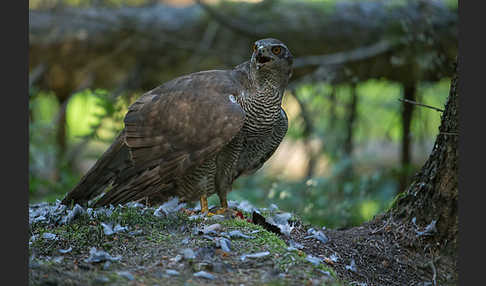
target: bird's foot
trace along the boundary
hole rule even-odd
[[[225,208],[220,208],[210,211],[208,214],[209,218],[211,216],[218,215],[222,215],[228,218],[235,218],[237,215],[238,211],[227,207]]]
[[[210,214],[214,215],[223,215],[230,209],[226,208],[220,208],[218,209],[217,209],[214,211],[215,212]]]

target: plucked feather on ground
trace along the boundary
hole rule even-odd
[[[176,78],[146,93],[130,106],[124,120],[125,127],[109,148],[73,189],[67,194],[62,203],[67,204],[75,203],[84,204],[106,191],[93,206],[115,205],[133,201],[155,204],[162,203],[175,196],[184,201],[201,200],[201,212],[208,212],[207,197],[215,193],[219,196],[223,211],[228,207],[226,196],[231,189],[233,181],[241,175],[253,173],[260,168],[276,150],[286,133],[288,126],[287,116],[281,106],[284,91],[292,74],[292,54],[283,42],[271,38],[255,41],[251,59],[230,70],[213,70],[194,73]]]

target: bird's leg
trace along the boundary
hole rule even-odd
[[[201,213],[207,213],[209,212],[208,205],[207,197],[206,195],[202,195],[200,199],[201,211]]]
[[[219,215],[224,214],[228,211],[228,204],[227,199],[226,192],[217,193],[220,200],[220,205],[221,207],[214,212],[214,213]]]

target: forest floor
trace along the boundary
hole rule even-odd
[[[448,262],[423,253],[417,253],[417,241],[423,242],[433,229],[415,230],[419,235],[397,237],[397,232],[389,230],[397,227],[392,220],[375,220],[358,227],[338,230],[332,230],[304,225],[298,217],[281,211],[275,206],[268,209],[255,209],[246,202],[231,202],[232,214],[208,216],[173,200],[157,208],[149,207],[136,203],[116,207],[93,209],[79,207],[66,207],[56,203],[39,203],[29,207],[30,240],[29,245],[29,285],[368,285],[445,285],[438,282],[451,279],[447,277]],[[410,248],[402,247],[405,240],[410,240]]]

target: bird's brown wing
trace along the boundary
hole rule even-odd
[[[120,203],[141,198],[159,195],[176,178],[184,176],[191,168],[200,164],[206,159],[214,155],[236,135],[243,125],[245,114],[241,107],[234,100],[241,92],[243,87],[237,78],[229,71],[205,71],[181,77],[167,83],[147,93],[130,106],[125,118],[124,141],[129,150],[132,167],[124,170],[115,179],[114,188],[109,191],[98,201],[96,205],[103,205]]]

